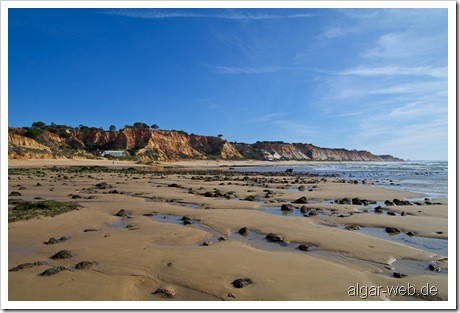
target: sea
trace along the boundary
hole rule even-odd
[[[361,180],[365,179],[373,182],[375,186],[418,193],[430,198],[448,198],[448,161],[407,161],[405,162],[338,162],[316,163],[308,163],[296,165],[284,166],[273,166],[247,167],[235,168],[236,171],[247,172],[283,172],[290,168],[294,169],[293,174],[314,174],[330,176],[333,175],[340,178]]]

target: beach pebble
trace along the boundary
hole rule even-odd
[[[249,278],[241,278],[234,280],[232,283],[233,287],[238,288],[242,288],[248,285],[253,284],[253,280]]]

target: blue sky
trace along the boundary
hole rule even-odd
[[[8,122],[10,126],[27,126],[36,121],[77,126],[81,124],[107,129],[112,123],[119,128],[138,121],[159,125],[161,129],[173,129],[207,135],[223,134],[225,139],[250,143],[265,140],[311,143],[324,147],[366,150],[376,154],[390,154],[407,159],[447,159],[447,9],[9,9],[9,77]]]

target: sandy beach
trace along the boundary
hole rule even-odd
[[[335,178],[267,173],[241,173],[229,168],[241,166],[260,166],[274,164],[269,162],[197,161],[178,162],[148,166],[129,162],[92,160],[9,160],[8,187],[10,220],[8,227],[8,269],[18,268],[8,273],[9,300],[149,300],[227,300],[231,301],[252,300],[341,300],[345,301],[386,300],[448,300],[448,270],[447,249],[435,249],[448,243],[447,199],[424,199],[423,195],[374,187],[370,181],[356,183]],[[46,200],[78,204],[78,208],[62,214],[12,221],[21,203]],[[356,286],[391,288],[410,286],[415,288],[415,294],[400,291],[395,294],[352,293]],[[426,294],[422,292],[427,283],[438,291]],[[410,200],[406,203],[398,203],[393,199]],[[57,259],[50,257],[64,250]],[[297,162],[284,162],[289,166]]]

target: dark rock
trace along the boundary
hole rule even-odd
[[[219,237],[218,240],[220,242],[228,240],[224,237]]]
[[[38,261],[39,262],[28,263],[24,263],[10,269],[8,270],[11,272],[17,271],[28,268],[34,267],[36,266],[47,265],[47,263],[46,262]]]
[[[116,189],[114,189],[108,192],[110,194],[119,194],[118,190]]]
[[[406,212],[403,211],[399,214],[402,216],[406,216]]]
[[[180,187],[182,186],[176,183],[171,183],[173,184],[168,185],[168,187],[178,188],[182,188]]]
[[[406,233],[408,236],[415,236],[416,234],[414,232],[410,231]]]
[[[437,231],[436,234],[443,234],[443,231]]]
[[[304,214],[308,212],[309,208],[305,206],[303,206],[300,208],[300,212]]]
[[[255,196],[251,195],[247,197],[243,200],[248,201],[258,201],[258,200]]]
[[[398,278],[402,278],[407,276],[407,274],[396,272],[394,272],[393,275],[393,277]]]
[[[306,197],[302,197],[298,199],[293,202],[293,203],[300,204],[304,204],[308,203],[308,201]]]
[[[294,206],[291,204],[284,204],[281,206],[281,210],[284,211],[292,211],[294,210]]]
[[[44,276],[51,276],[56,274],[62,271],[70,271],[69,269],[63,266],[56,266],[51,268],[50,268],[44,271],[39,275]]]
[[[378,206],[374,208],[374,212],[377,213],[383,213],[383,208],[380,206]]]
[[[105,182],[102,182],[95,185],[95,187],[99,189],[105,189],[112,188],[112,186]]]
[[[430,265],[429,263],[428,269],[431,271],[441,272],[441,268],[436,264],[435,263],[431,263]]]
[[[53,259],[64,259],[69,258],[73,256],[71,252],[68,250],[62,250],[58,252],[49,258]]]
[[[43,243],[47,245],[48,245],[60,243],[61,242],[53,237],[52,237],[46,242]]]
[[[126,228],[133,228],[137,226],[133,224],[129,224],[124,227]]]
[[[253,280],[249,278],[241,278],[234,280],[232,283],[233,287],[238,288],[242,288],[251,284],[253,284]]]
[[[242,227],[244,228],[239,229],[238,233],[243,236],[247,236],[249,233],[249,231],[247,227]]]
[[[94,232],[99,230],[92,228],[88,228],[90,229],[85,229],[84,232]]]
[[[334,201],[335,203],[342,204],[350,204],[352,203],[350,199],[346,198],[342,198],[344,199],[338,199]]]
[[[161,287],[154,291],[153,294],[158,295],[162,297],[169,298],[173,298],[176,296],[176,292],[171,288],[167,287]]]
[[[296,248],[302,251],[308,251],[312,249],[313,247],[310,245],[300,244],[302,245],[300,245]]]
[[[396,213],[392,211],[388,211],[387,214],[387,215],[396,216]]]
[[[353,198],[352,200],[352,204],[355,205],[361,205],[363,204],[361,200],[358,198]]]
[[[308,216],[316,216],[318,214],[316,209],[312,209],[308,214]]]
[[[192,223],[192,221],[187,219],[188,220],[183,220],[183,225],[191,225]]]
[[[394,204],[392,201],[388,200],[387,200],[383,203],[387,206],[393,206]]]
[[[213,197],[213,194],[210,192],[205,192],[204,195],[206,197]]]
[[[127,212],[123,209],[119,210],[115,215],[115,216],[124,217],[128,217],[128,216]]]
[[[75,269],[79,269],[77,270],[84,269],[89,269],[95,265],[95,263],[93,262],[87,261],[84,261],[80,262],[75,265]]]
[[[303,185],[302,185],[298,187],[298,190],[301,191],[305,191],[307,188]]]
[[[410,205],[412,204],[408,201],[404,200],[395,199],[394,198],[393,203],[398,206],[403,205]]]
[[[8,195],[14,197],[18,196],[22,196],[23,195],[19,192],[13,191]]]
[[[391,227],[387,227],[386,226],[385,231],[390,234],[394,234],[401,233],[401,230],[397,228]]]
[[[211,241],[206,241],[202,243],[201,246],[209,246],[213,244]]]
[[[270,241],[275,242],[279,242],[283,241],[283,239],[281,235],[273,233],[269,233],[265,238]]]

